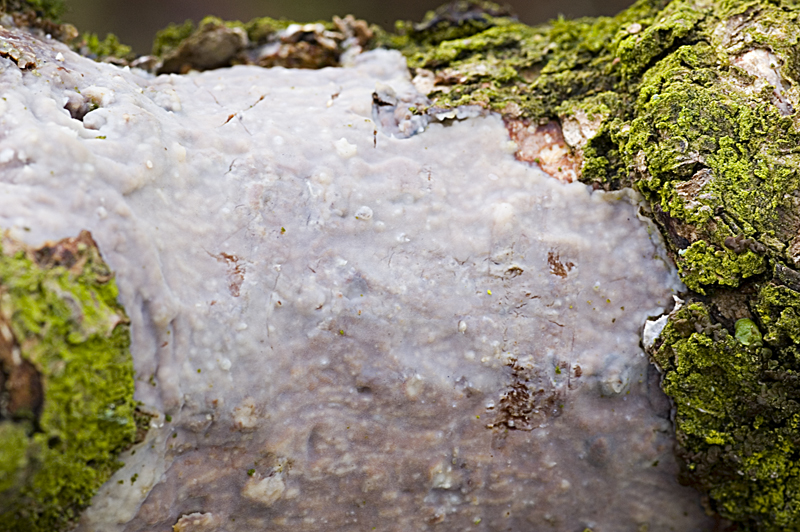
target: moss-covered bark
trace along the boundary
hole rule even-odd
[[[0,443],[0,532],[51,532],[68,529],[99,488],[119,466],[117,455],[137,438],[132,360],[130,355],[128,319],[117,301],[117,289],[111,273],[88,232],[34,250],[5,235],[0,243]]]
[[[800,383],[794,369],[794,360],[786,360],[785,353],[765,347],[757,326],[748,317],[738,320],[732,333],[711,317],[708,304],[693,302],[672,314],[653,357],[665,373],[662,387],[673,399],[677,410],[679,454],[684,466],[682,476],[706,492],[715,510],[740,524],[743,530],[796,530],[798,526],[795,502],[800,492],[800,466],[797,462],[797,435],[800,416],[795,399],[800,393]]]

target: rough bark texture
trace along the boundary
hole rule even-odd
[[[198,27],[171,27],[158,37],[153,56],[134,63],[159,72],[179,72],[241,63],[312,67],[338,64],[360,48],[380,45],[400,49],[407,57],[417,85],[434,103],[417,113],[438,113],[457,106],[475,104],[503,113],[513,138],[520,144],[519,158],[536,163],[563,180],[577,179],[610,190],[632,185],[646,197],[688,290],[685,304],[673,312],[651,352],[663,375],[663,389],[674,400],[679,454],[684,466],[683,478],[706,494],[709,509],[732,521],[739,530],[800,530],[800,379],[800,236],[798,99],[800,7],[789,1],[642,0],[616,17],[556,21],[542,27],[526,27],[497,5],[459,1],[428,15],[421,24],[398,23],[398,33],[390,36],[351,19],[302,27],[266,18],[246,24],[207,19]],[[86,39],[77,48],[101,58],[125,56],[125,50]]]

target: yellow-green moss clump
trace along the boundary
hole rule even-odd
[[[798,530],[796,502],[800,493],[800,451],[798,433],[800,421],[800,405],[796,400],[800,391],[800,376],[796,371],[796,358],[763,346],[761,334],[753,320],[746,318],[737,321],[734,335],[710,316],[709,307],[701,302],[694,302],[674,313],[662,334],[653,358],[666,373],[661,387],[674,399],[678,424],[679,456],[682,460],[684,480],[695,483],[709,495],[717,511],[742,525],[739,530]]]
[[[88,232],[82,232],[80,236],[32,249],[4,234],[0,243],[0,443],[0,532],[55,532],[68,529],[99,488],[121,464],[116,460],[119,453],[133,444],[137,435],[132,358],[129,353],[129,321],[117,301],[117,289],[112,275]]]
[[[84,33],[79,42],[72,43],[71,47],[80,54],[96,60],[127,62],[135,57],[131,47],[120,42],[119,38],[113,34],[108,33],[102,41],[96,33]]]

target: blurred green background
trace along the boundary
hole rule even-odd
[[[396,19],[420,21],[426,12],[446,2],[445,0],[408,0],[397,2],[377,2],[369,0],[125,0],[67,0],[68,11],[63,19],[76,25],[79,30],[96,32],[103,38],[107,32],[115,33],[123,43],[130,44],[138,54],[149,53],[153,37],[157,31],[172,22],[182,22],[187,19],[198,20],[207,15],[215,15],[226,19],[245,20],[260,16],[281,17],[299,21],[312,21],[351,14],[391,29]],[[507,3],[524,23],[538,24],[561,15],[569,18],[615,14],[631,4],[634,0],[514,0]]]

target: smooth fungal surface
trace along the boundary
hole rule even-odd
[[[711,529],[695,492],[677,485],[669,404],[638,341],[644,320],[667,309],[679,284],[630,194],[594,192],[578,182],[566,185],[517,160],[500,117],[483,116],[420,128],[403,116],[402,102],[417,99],[400,54],[378,50],[359,56],[352,67],[313,71],[236,67],[192,75],[155,77],[79,58],[60,45],[17,36],[29,44],[37,65],[22,71],[12,59],[0,58],[0,225],[31,244],[90,230],[113,271],[131,324],[137,400],[159,415],[146,440],[123,456],[124,465],[100,491],[78,526],[81,531],[209,530],[427,530],[686,531]]]

